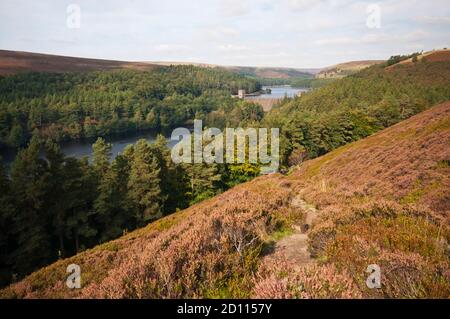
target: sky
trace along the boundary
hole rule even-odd
[[[134,61],[175,61],[198,62],[227,65],[293,67],[304,68],[323,67],[350,60],[386,59],[392,55],[450,47],[450,0],[390,0],[368,1],[336,0],[122,0],[0,0],[0,49],[25,51],[84,57]]]

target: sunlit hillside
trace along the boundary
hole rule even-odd
[[[450,292],[448,281],[448,231],[450,172],[450,103],[444,103],[367,138],[340,148],[326,155],[302,164],[286,176],[277,174],[261,177],[236,187],[221,195],[164,218],[130,234],[44,268],[1,292],[2,297],[52,298],[59,297],[117,298],[244,297],[447,297]],[[70,290],[65,286],[66,267],[73,263],[80,265],[82,273],[82,289]],[[378,264],[382,270],[382,288],[370,290],[365,285],[366,269],[369,264]]]

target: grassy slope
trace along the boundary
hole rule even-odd
[[[365,60],[363,61],[353,61],[342,63],[332,66],[326,68],[322,70],[316,74],[316,78],[341,78],[347,75],[349,75],[376,64],[380,64],[384,62],[383,60]]]
[[[448,268],[450,161],[450,101],[433,108],[367,138],[340,148],[322,157],[303,163],[288,176],[276,174],[260,177],[248,183],[242,184],[221,195],[153,223],[144,228],[42,269],[0,292],[0,297],[110,297],[266,297],[447,297],[450,292],[447,276]],[[260,263],[260,254],[271,240],[292,224],[302,222],[302,209],[291,207],[292,199],[299,197],[319,209],[319,216],[312,229],[310,237],[310,249],[317,261],[316,265],[298,271],[290,260],[271,260],[270,264]],[[382,289],[368,290],[365,285],[366,266],[377,262],[382,268]],[[66,267],[72,263],[80,264],[82,273],[82,289],[70,290],[65,287]]]
[[[437,50],[426,52],[417,56],[417,62],[421,61],[424,57],[428,62],[436,62],[449,61],[450,59],[450,49],[444,49],[440,50]],[[413,58],[409,58],[407,59],[399,62],[399,63],[386,67],[386,69],[393,69],[397,65],[409,66],[413,66],[414,65]]]

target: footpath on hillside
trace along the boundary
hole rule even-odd
[[[302,210],[306,214],[304,222],[302,225],[293,225],[293,233],[281,239],[275,243],[274,252],[270,255],[266,257],[271,258],[278,256],[295,265],[296,268],[300,268],[316,262],[310,255],[308,248],[308,234],[311,227],[312,223],[317,216],[317,212],[316,208],[308,204],[298,196],[291,201],[291,206]]]

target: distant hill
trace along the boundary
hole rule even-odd
[[[34,53],[15,51],[0,50],[0,75],[8,75],[23,72],[68,72],[95,71],[121,69],[152,70],[157,66],[143,62],[129,62],[109,60],[83,58]]]
[[[353,74],[363,69],[373,65],[383,63],[383,60],[366,60],[362,61],[352,61],[335,65],[334,66],[326,67],[316,74],[316,78],[341,78],[351,74]]]
[[[450,102],[446,102],[367,138],[340,148],[314,160],[304,162],[288,176],[277,174],[263,176],[234,188],[221,195],[166,217],[127,235],[46,267],[0,292],[1,298],[138,298],[221,297],[297,298],[386,297],[447,297],[450,292],[445,276],[449,266],[447,256],[450,176]],[[378,264],[384,271],[382,289],[368,289],[365,284],[366,268],[370,264]],[[82,289],[69,289],[65,286],[67,266],[74,263],[81,267]],[[309,250],[314,258],[307,254],[304,228],[295,226],[313,222],[309,235]]]
[[[169,61],[165,62],[157,61],[152,61],[148,63],[159,65],[162,65],[166,66],[171,65],[192,65],[204,67],[220,67],[239,74],[252,77],[266,78],[277,79],[286,79],[304,77],[311,77],[322,70],[319,68],[299,68],[277,67],[263,67],[241,66],[228,66],[213,64],[193,62],[174,62]]]
[[[316,73],[321,69],[306,69],[288,68],[266,67],[226,67],[227,69],[238,73],[242,75],[264,78],[283,79],[312,77]]]
[[[423,61],[430,62],[450,62],[450,49],[443,49],[441,50],[437,50],[429,51],[424,53],[418,54],[417,53],[415,57],[412,57],[404,59],[397,63],[386,67],[387,70],[390,70],[398,66],[403,66],[407,67],[409,66],[413,66],[414,64],[415,63]]]
[[[224,66],[205,63],[168,61],[134,62],[85,58],[62,56],[56,55],[35,53],[16,51],[0,50],[0,75],[8,75],[23,72],[70,72],[93,71],[120,69],[151,70],[158,66],[181,65],[193,65],[203,67],[220,67],[239,74],[248,76],[266,78],[285,79],[303,77],[310,77],[320,71],[320,69],[307,68],[305,69],[289,68],[271,67]]]

